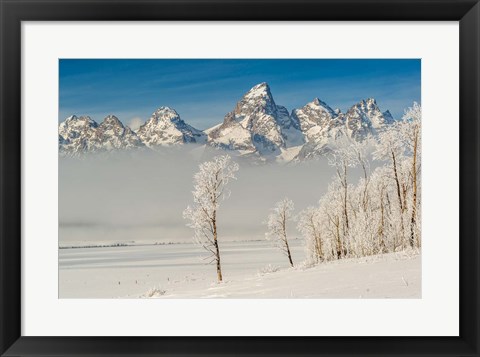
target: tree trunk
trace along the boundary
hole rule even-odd
[[[348,215],[347,206],[348,189],[347,186],[347,167],[345,163],[344,164],[344,180],[343,184],[344,188],[344,213],[345,217],[346,231],[348,231],[349,227]]]
[[[401,191],[399,179],[397,170],[396,159],[395,155],[393,150],[391,151],[392,155],[393,167],[397,190],[398,199],[399,201],[400,211],[403,212],[403,205]]]
[[[286,217],[285,212],[283,212],[282,221],[282,225],[283,235],[285,246],[287,253],[288,258],[291,266],[292,267],[294,266],[293,263],[289,246],[287,238],[286,229]]]
[[[412,174],[413,180],[413,189],[412,208],[411,225],[411,229],[410,244],[413,248],[415,244],[415,236],[416,216],[417,194],[417,175],[416,160],[417,154],[418,136],[418,132],[416,129],[415,134],[414,141],[413,164],[412,170],[413,170]]]
[[[288,255],[289,262],[292,268],[294,265],[292,259],[291,253],[289,247],[288,242],[286,239],[285,242],[287,251],[287,255]]]
[[[363,208],[365,213],[367,210],[367,205],[368,201],[367,197],[369,180],[368,177],[366,166],[364,161],[361,157],[359,153],[358,155],[358,159],[361,164],[363,170],[365,183],[363,195]]]
[[[317,262],[320,262],[321,258],[323,258],[322,245],[321,238],[316,229],[313,217],[311,217],[310,222],[312,226],[314,236],[315,240],[315,247],[317,259]]]
[[[384,205],[384,192],[383,187],[379,195],[381,195],[380,199],[381,219],[379,231],[380,242],[379,243],[379,249],[380,253],[383,253],[385,249],[384,234],[385,230]]]
[[[321,239],[320,237],[316,237],[316,241],[317,257],[317,261],[320,262],[323,258],[322,246]]]
[[[221,263],[220,259],[220,255],[217,237],[216,215],[216,211],[214,211],[213,216],[212,222],[213,228],[213,234],[215,250],[216,265],[217,271],[217,277],[219,282],[223,281],[222,280]]]
[[[335,216],[336,235],[337,237],[337,258],[340,259],[342,258],[343,254],[343,246],[340,237],[340,230],[339,228],[340,224],[338,216]]]
[[[400,210],[401,229],[402,239],[402,244],[404,248],[406,248],[405,239],[405,232],[403,215],[404,211],[404,204],[402,200],[402,196],[400,187],[400,183],[397,170],[396,159],[394,151],[393,150],[391,151],[392,155],[393,167],[396,184]]]

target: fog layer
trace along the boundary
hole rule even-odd
[[[81,159],[60,158],[59,164],[59,246],[123,243],[150,243],[191,242],[192,230],[186,226],[182,213],[186,206],[192,203],[193,176],[201,162],[210,158],[212,153],[207,154],[200,148],[188,152],[183,149],[171,150],[160,153],[117,154],[108,156],[92,156]],[[310,205],[316,204],[335,174],[335,169],[324,160],[285,165],[273,164],[255,165],[246,161],[241,161],[236,180],[230,183],[231,196],[221,204],[218,217],[219,238],[226,240],[247,240],[264,239],[266,217],[276,202],[284,197],[294,200],[296,213]],[[298,236],[293,221],[290,226],[292,237]],[[352,178],[356,181],[358,173],[352,171]]]

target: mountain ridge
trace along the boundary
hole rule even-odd
[[[369,135],[374,135],[396,121],[388,110],[382,112],[374,98],[363,99],[352,106],[344,113],[338,109],[333,109],[326,103],[317,97],[300,108],[294,108],[290,113],[286,107],[276,103],[268,83],[263,82],[254,86],[242,96],[233,109],[226,114],[222,122],[208,129],[200,130],[186,123],[174,109],[166,106],[160,106],[135,132],[125,125],[114,115],[108,115],[100,125],[89,117],[72,115],[59,124],[59,153],[64,156],[79,156],[86,153],[136,149],[145,149],[158,150],[164,147],[189,144],[198,144],[229,151],[233,154],[241,156],[254,156],[263,160],[288,161],[321,155],[329,151],[329,144],[340,136],[347,135],[356,140],[362,140]]]

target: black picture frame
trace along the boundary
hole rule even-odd
[[[402,355],[457,356],[480,356],[479,285],[479,178],[480,58],[480,5],[477,0],[301,0],[222,0],[121,0],[117,2],[102,0],[0,0],[1,23],[0,122],[0,299],[0,355],[5,356],[46,356],[167,355],[176,356],[199,355],[227,355],[244,356],[267,355],[398,356]],[[459,21],[460,29],[460,289],[460,337],[130,337],[21,337],[21,243],[22,223],[21,184],[22,180],[21,157],[21,21],[83,21],[93,21],[224,20],[299,21]]]

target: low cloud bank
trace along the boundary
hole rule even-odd
[[[118,154],[107,156],[90,156],[82,160],[62,158],[59,164],[59,244],[63,245],[72,243],[127,242],[147,243],[164,242],[191,242],[192,233],[182,216],[183,210],[192,202],[193,176],[201,162],[208,159],[217,152],[205,152],[198,148],[194,150],[176,149],[155,153]],[[270,164],[254,165],[242,160],[236,181],[230,183],[231,195],[222,205],[219,212],[219,229],[220,239],[231,240],[246,240],[263,239],[265,230],[264,220],[276,202],[286,196],[294,201],[296,213],[310,205],[315,205],[331,181],[335,171],[325,160],[285,165]],[[293,221],[291,225],[292,236],[298,236]],[[355,169],[352,173],[352,180],[356,180],[360,174]]]

